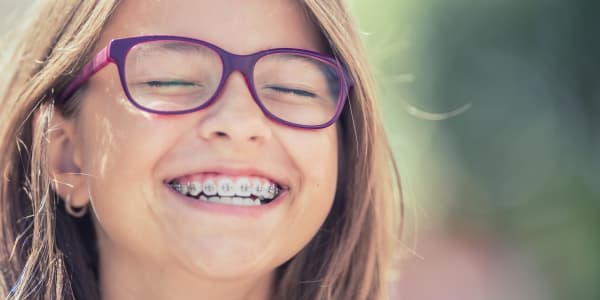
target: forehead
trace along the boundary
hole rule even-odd
[[[312,23],[298,0],[125,0],[119,5],[101,36],[99,48],[104,46],[110,39],[129,36],[162,34],[186,36],[204,40],[215,44],[231,52],[242,54],[252,53],[264,49],[282,47],[300,48],[317,51],[325,51],[324,43],[317,26]]]

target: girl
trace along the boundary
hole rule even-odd
[[[20,40],[4,44],[16,46],[2,67],[0,145],[1,149],[0,240],[0,297],[16,299],[386,299],[387,279],[397,233],[400,197],[397,172],[377,112],[373,85],[358,38],[341,0],[171,1],[63,1],[42,2]]]

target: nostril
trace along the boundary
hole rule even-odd
[[[215,131],[215,135],[219,137],[226,137],[227,135],[226,133],[221,131],[217,131],[216,133]]]

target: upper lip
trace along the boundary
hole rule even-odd
[[[289,183],[287,180],[280,176],[275,175],[273,172],[269,172],[265,170],[255,168],[247,167],[243,168],[229,167],[223,165],[221,166],[215,166],[193,169],[181,172],[174,176],[169,176],[163,182],[168,183],[179,177],[190,175],[208,173],[212,173],[220,175],[229,176],[251,176],[262,177],[267,179],[279,185],[279,187],[285,190],[289,188]]]

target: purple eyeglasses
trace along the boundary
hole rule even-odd
[[[132,104],[143,111],[165,115],[172,115],[190,113],[208,107],[217,99],[229,75],[235,71],[240,71],[243,75],[253,99],[267,117],[282,124],[298,128],[311,129],[325,128],[333,124],[339,117],[342,111],[352,84],[347,72],[339,61],[331,57],[315,52],[301,49],[285,48],[270,49],[247,55],[236,55],[207,42],[186,37],[172,36],[139,36],[113,40],[86,65],[81,72],[59,97],[59,101],[66,101],[92,76],[111,62],[117,65],[123,90]]]

